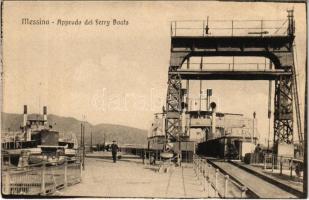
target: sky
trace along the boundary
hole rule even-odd
[[[277,19],[287,19],[287,9],[294,8],[296,24],[296,37],[297,67],[299,83],[301,110],[303,115],[306,53],[306,10],[304,4],[246,2],[187,2],[183,1],[175,2],[91,2],[71,1],[43,2],[14,2],[4,2],[3,26],[3,111],[11,113],[22,113],[23,104],[27,104],[30,113],[42,113],[42,106],[47,104],[49,113],[81,119],[84,114],[87,121],[94,124],[107,123],[126,125],[144,129],[148,129],[153,118],[154,112],[160,112],[165,100],[167,89],[167,77],[170,55],[170,22],[174,20],[205,20],[208,15],[210,20]],[[253,112],[257,112],[258,129],[261,136],[266,137],[268,130],[267,108],[268,94],[268,81],[203,81],[203,88],[213,88],[213,100],[218,101],[219,111],[241,113],[250,118]],[[23,18],[38,20],[50,20],[50,25],[26,25],[21,23]],[[57,24],[59,20],[81,20],[82,26],[62,26]],[[128,25],[95,25],[95,19],[102,21],[127,21]],[[83,25],[86,19],[94,20],[92,25]],[[200,82],[192,82],[191,87],[197,87]]]

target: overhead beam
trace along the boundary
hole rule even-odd
[[[265,36],[261,37],[257,36],[232,36],[234,37],[226,36],[208,36],[204,37],[200,36],[201,37],[191,36],[173,36],[171,39],[172,45],[172,49],[185,48],[193,50],[201,48],[202,49],[215,49],[227,47],[230,48],[261,48],[266,49],[271,48],[272,51],[289,51],[289,47],[285,45],[293,41],[294,37],[286,35],[288,36]]]
[[[280,70],[274,71],[230,71],[206,70],[201,71],[199,70],[179,70],[175,71],[172,71],[168,73],[172,75],[177,74],[179,75],[181,79],[188,80],[276,80],[280,78],[278,77],[285,76],[291,76],[292,74],[291,72],[279,71]]]

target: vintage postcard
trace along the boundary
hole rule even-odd
[[[256,2],[234,1],[37,1],[22,1],[3,1],[1,20],[1,51],[2,57],[1,82],[1,193],[3,198],[59,198],[70,197],[89,198],[215,198],[307,198],[307,13],[305,1]]]

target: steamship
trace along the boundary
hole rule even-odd
[[[182,131],[182,139],[178,142],[172,142],[171,145],[174,152],[180,154],[183,161],[192,161],[194,153],[205,156],[233,159],[243,159],[246,153],[250,153],[253,152],[258,142],[258,135],[255,116],[254,112],[254,118],[245,117],[243,114],[235,113],[226,113],[216,111],[216,102],[207,103],[206,107],[198,105],[200,100],[191,99],[188,107],[183,110],[181,123],[179,125]],[[157,152],[162,152],[166,143],[165,123],[166,113],[161,113],[161,118],[157,113],[148,133],[148,149]]]
[[[43,108],[43,118],[32,119],[28,119],[27,112],[27,106],[24,104],[23,123],[20,128],[20,131],[14,134],[10,133],[2,135],[2,153],[3,161],[10,165],[14,165],[20,167],[26,166],[30,164],[36,164],[41,163],[44,161],[49,164],[59,164],[64,163],[65,159],[69,162],[74,162],[76,159],[78,147],[76,137],[69,139],[60,138],[58,131],[54,130],[52,126],[48,124],[47,119],[47,108],[45,105]]]

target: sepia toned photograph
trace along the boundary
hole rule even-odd
[[[3,0],[1,7],[1,198],[25,199],[32,198],[64,198],[201,199],[259,199],[303,199],[308,198],[307,139],[307,3],[301,0],[273,2],[231,1],[33,1]]]

